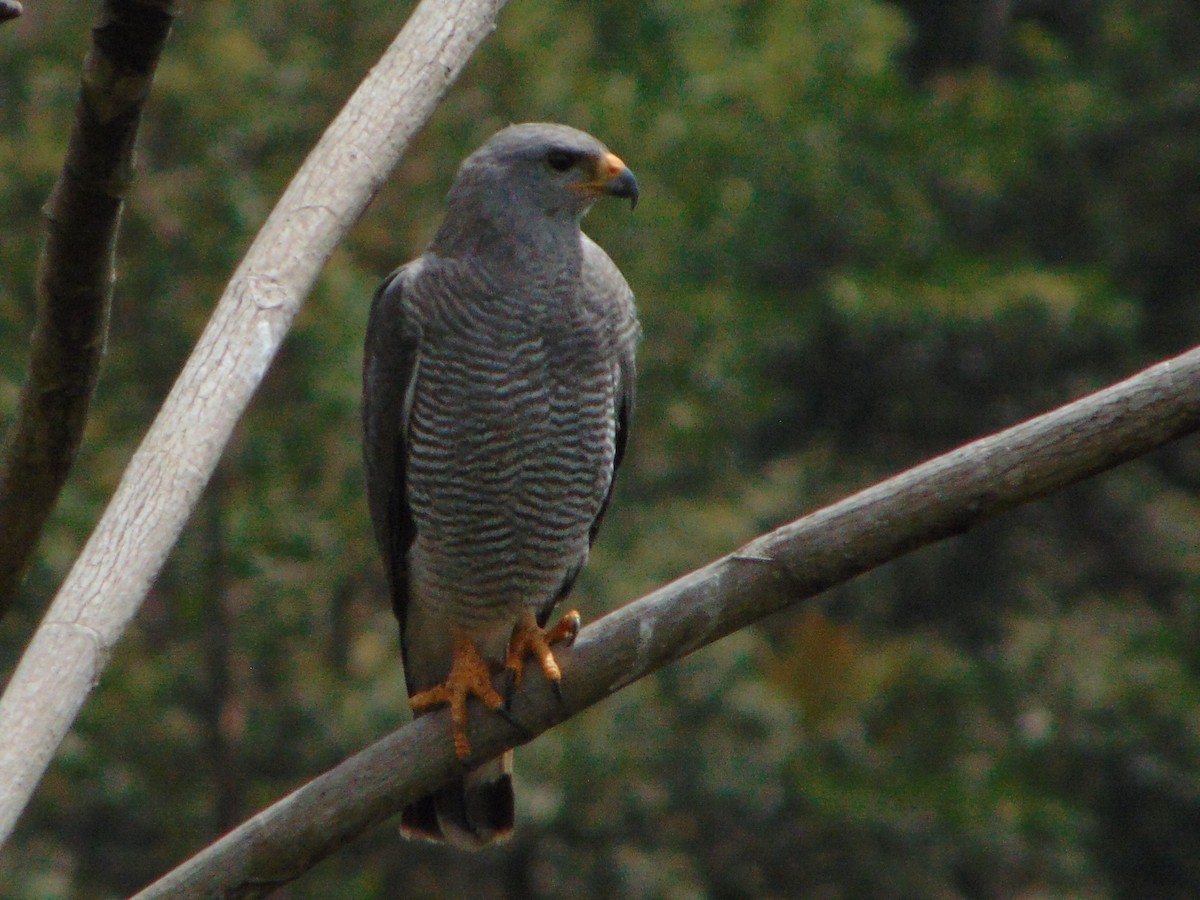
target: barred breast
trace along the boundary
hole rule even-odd
[[[592,310],[560,292],[553,302],[540,307],[521,302],[457,302],[453,296],[442,299],[438,326],[425,330],[409,423],[408,491],[417,534],[415,579],[413,603],[433,604],[466,627],[510,616],[523,605],[542,610],[553,600],[566,578],[586,559],[589,533],[613,477],[617,361]]]

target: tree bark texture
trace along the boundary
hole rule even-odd
[[[113,498],[30,643],[0,703],[0,843],[9,833],[102,670],[113,646],[137,610],[209,478],[234,427],[328,257],[391,171],[411,138],[424,125],[477,46],[490,34],[505,0],[424,0],[312,151],[277,204],[230,281],[196,347],[125,472]]]
[[[737,630],[921,546],[969,529],[981,520],[1084,479],[1200,429],[1200,347],[1088,397],[937,458],[760,537],[732,553],[583,628],[573,648],[555,651],[564,671],[560,704],[543,678],[528,678],[514,698],[513,715],[528,731],[520,735],[507,723],[475,706],[470,743],[480,761],[520,744],[659,668]],[[441,712],[412,722],[299,789],[245,823],[140,893],[137,898],[258,897],[293,879],[356,836],[447,781],[458,771],[447,713]]]
[[[93,42],[84,64],[74,123],[64,164],[44,211],[47,232],[38,262],[36,287],[37,311],[27,376],[0,463],[0,619],[10,607],[79,448],[106,341],[113,289],[116,241],[126,193],[132,181],[134,147],[144,104],[175,16],[175,0],[106,0],[92,29]]]

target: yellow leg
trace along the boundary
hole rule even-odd
[[[420,712],[445,704],[450,705],[453,737],[456,755],[459,760],[466,760],[471,752],[467,732],[467,700],[472,695],[478,697],[490,710],[497,711],[503,707],[503,700],[491,684],[491,670],[479,653],[473,641],[465,637],[455,637],[454,642],[452,667],[446,682],[420,692],[410,697],[410,704],[414,712]]]
[[[514,687],[519,684],[524,672],[525,658],[530,655],[537,659],[545,676],[557,690],[562,676],[561,670],[550,649],[552,644],[565,642],[569,645],[573,642],[580,628],[581,619],[578,611],[572,610],[564,615],[554,627],[544,630],[538,626],[531,611],[526,611],[514,629],[507,654],[505,666],[509,673],[510,684]]]

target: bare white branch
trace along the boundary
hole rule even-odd
[[[0,843],[5,841],[106,663],[107,656],[140,605],[212,473],[230,435],[328,257],[393,168],[407,144],[427,120],[476,47],[490,34],[505,0],[424,0],[312,151],[277,204],[230,281],[196,347],[124,475],[106,511],[61,588],[15,672],[0,703]]]

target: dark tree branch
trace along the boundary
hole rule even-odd
[[[1096,474],[1200,429],[1200,348],[1086,398],[942,456],[787,525],[609,615],[584,629],[574,647],[558,655],[564,669],[563,702],[559,705],[543,679],[531,678],[515,697],[514,714],[534,736],[661,667],[743,627],[915,549],[967,530],[982,520]],[[344,844],[448,780],[457,771],[446,713],[425,717],[401,728],[251,819],[140,893],[138,898],[257,897],[293,879]],[[471,743],[481,760],[527,740],[497,716],[475,715]]]
[[[155,69],[173,22],[176,0],[106,0],[94,25],[92,46],[85,60],[73,129],[63,167],[45,209],[46,234],[36,273],[37,319],[33,333],[28,373],[0,464],[0,618],[11,606],[39,539],[79,448],[106,341],[113,288],[115,247],[125,195],[132,180],[134,146],[144,103],[149,94]]]

